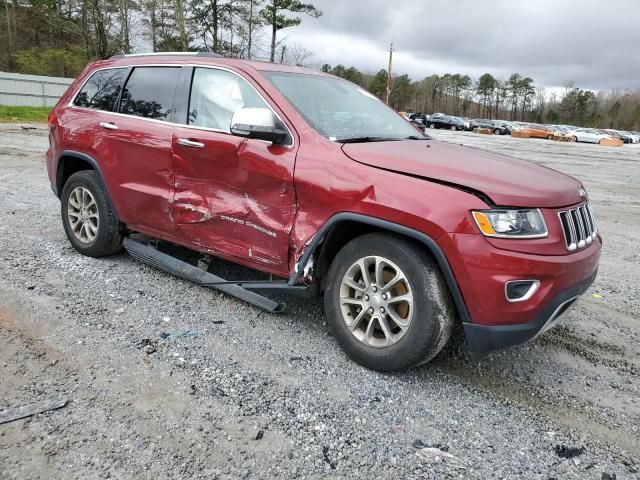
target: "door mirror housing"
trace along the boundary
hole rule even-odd
[[[234,113],[231,122],[230,132],[234,135],[254,139],[267,141],[277,145],[284,144],[288,136],[287,131],[279,127],[279,122],[272,111],[266,108],[241,108]]]

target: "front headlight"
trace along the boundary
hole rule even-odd
[[[496,209],[492,210],[473,211],[472,213],[475,221],[481,231],[485,236],[492,237],[515,238],[542,238],[548,236],[548,231],[542,213],[539,209],[512,209],[506,210]]]

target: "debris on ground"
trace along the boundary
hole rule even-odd
[[[578,448],[574,447],[568,447],[564,445],[555,445],[555,451],[558,456],[562,458],[572,458],[580,455],[584,453],[585,449],[581,447]]]
[[[324,446],[323,449],[323,453],[324,461],[329,465],[331,469],[335,469],[336,468],[336,464],[330,460],[328,453],[329,452],[329,448],[328,446]]]
[[[143,348],[146,354],[152,354],[156,352],[157,348],[157,342],[147,338],[145,338],[140,341],[138,348]]]
[[[68,397],[64,396],[57,396],[33,404],[0,411],[0,424],[6,423],[31,416],[48,411],[58,409],[64,407],[69,401]]]
[[[117,309],[113,312],[117,315],[121,315],[125,312],[125,308],[123,307]]]
[[[195,384],[192,384],[190,387],[190,393],[191,395],[195,395],[197,391],[197,388]]]
[[[182,332],[165,332],[161,333],[161,338],[169,341],[173,341],[178,338],[185,337],[197,337],[197,328],[191,328],[187,330]]]
[[[616,480],[617,477],[615,473],[614,474],[602,473],[601,480]]]
[[[596,293],[592,293],[592,297],[596,299],[600,299],[604,297],[600,294]]]
[[[263,430],[259,430],[255,438],[256,441],[262,439],[264,435],[264,431]]]
[[[420,458],[426,460],[431,463],[446,463],[455,468],[462,469],[467,469],[463,461],[457,457],[447,452],[435,447],[425,447],[417,450],[416,455]]]
[[[437,448],[443,451],[443,452],[447,452],[449,449],[449,447],[445,445],[439,444],[441,443],[430,444],[426,444],[420,439],[418,439],[413,442],[412,446],[417,449],[432,448]]]

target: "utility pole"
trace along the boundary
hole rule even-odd
[[[391,91],[392,83],[392,59],[394,50],[393,43],[391,43],[389,51],[389,60],[387,74],[386,98],[386,103],[389,105]]]

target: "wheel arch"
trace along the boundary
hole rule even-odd
[[[395,223],[361,214],[343,212],[333,216],[320,228],[298,260],[289,280],[290,285],[296,284],[299,276],[303,274],[304,268],[311,259],[316,258],[315,265],[317,275],[321,276],[325,275],[332,260],[343,245],[352,239],[367,233],[378,231],[394,233],[413,240],[424,246],[433,257],[440,268],[461,320],[466,323],[471,323],[468,311],[454,275],[445,254],[433,238],[420,231]]]
[[[101,170],[97,161],[92,157],[84,153],[72,150],[63,150],[58,158],[56,169],[56,195],[60,198],[65,184],[71,175],[80,171],[86,171],[88,170],[95,171],[103,185],[109,202],[114,210],[118,218],[118,213],[113,202],[108,188]]]

